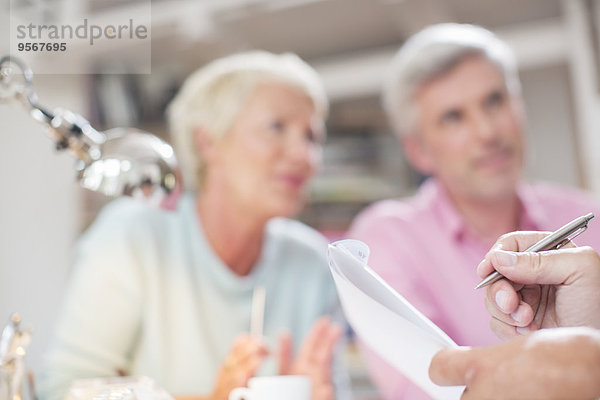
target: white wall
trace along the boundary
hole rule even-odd
[[[592,30],[589,24],[587,4],[587,0],[562,0],[569,43],[569,59],[573,84],[573,95],[579,135],[579,146],[585,182],[588,187],[600,196],[600,156],[598,152],[600,148],[600,95],[598,89],[599,76],[600,72],[594,62],[594,56],[592,36]],[[596,24],[600,24],[600,16],[596,15]]]
[[[577,142],[575,138],[576,132],[572,113],[571,88],[567,63],[560,64],[524,70],[520,72],[527,118],[526,140],[527,144],[527,153],[525,175],[527,179],[548,181],[573,186],[581,186],[582,182],[577,153]]]
[[[74,182],[73,159],[67,153],[55,153],[52,142],[45,134],[44,128],[28,116],[24,109],[0,103],[0,253],[0,326],[4,326],[12,311],[19,311],[25,326],[33,328],[34,334],[28,357],[29,364],[37,372],[39,368],[41,355],[47,345],[71,262],[71,246],[75,236],[79,211],[77,200],[78,187]],[[85,104],[82,93],[81,77],[71,76],[38,76],[35,80],[35,86],[42,101],[49,106],[63,106],[80,113]]]

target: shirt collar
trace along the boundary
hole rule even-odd
[[[419,190],[421,196],[423,196],[427,204],[430,204],[433,211],[443,226],[452,236],[455,240],[461,240],[468,231],[465,221],[455,208],[446,190],[440,182],[434,178],[430,178],[424,182]],[[543,207],[540,207],[539,202],[531,185],[524,183],[519,183],[517,187],[517,194],[521,208],[520,213],[519,230],[539,230],[543,223],[548,217],[545,212]]]
[[[454,238],[458,240],[463,236],[467,229],[465,222],[452,203],[448,195],[446,190],[440,182],[434,178],[430,178],[425,182],[423,183],[420,189],[421,195],[425,197],[426,203],[430,204],[433,211],[443,226]]]
[[[266,264],[272,263],[275,251],[270,230],[266,229],[261,255],[251,272],[246,276],[238,276],[222,261],[207,240],[196,206],[197,194],[188,191],[180,200],[179,205],[180,218],[186,229],[189,242],[189,248],[193,253],[194,266],[200,270],[203,277],[207,279],[211,279],[211,283],[231,295],[243,296],[252,290],[256,284],[264,279]]]
[[[540,206],[540,202],[533,189],[532,185],[524,183],[520,183],[517,187],[517,194],[519,198],[521,206],[521,212],[519,224],[520,224],[519,228],[522,230],[541,230],[544,225],[544,221],[547,221],[549,216],[547,214],[545,208]]]

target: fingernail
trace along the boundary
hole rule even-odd
[[[482,266],[486,261],[486,259],[483,259],[477,266],[476,271],[478,275],[479,273],[479,272],[482,267]]]
[[[528,327],[517,327],[516,330],[520,335],[526,335],[532,332],[533,330]]]
[[[517,255],[514,253],[500,250],[496,250],[498,251],[495,251],[495,256],[497,261],[500,265],[507,266],[511,266],[516,264],[517,260]]]
[[[518,322],[522,322],[524,309],[525,307],[524,305],[520,305],[517,309],[517,310],[510,314],[513,319],[514,320]]]
[[[503,312],[507,312],[509,300],[509,295],[505,290],[501,290],[496,293],[495,298],[496,303]]]

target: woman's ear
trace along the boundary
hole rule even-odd
[[[412,166],[414,168],[424,175],[432,175],[434,172],[434,163],[432,162],[431,155],[422,140],[417,133],[411,133],[405,135],[400,139],[406,156],[409,162]]]
[[[214,159],[216,151],[216,147],[214,138],[210,134],[207,130],[201,127],[197,127],[194,132],[194,143],[195,149],[197,153],[205,163],[210,163]]]

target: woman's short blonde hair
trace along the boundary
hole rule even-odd
[[[180,164],[186,188],[193,189],[198,187],[202,179],[204,165],[196,150],[194,134],[200,127],[216,141],[226,135],[257,85],[269,82],[279,82],[299,88],[311,99],[319,116],[326,119],[328,111],[328,102],[323,85],[316,71],[293,53],[275,54],[264,51],[252,51],[232,55],[216,60],[201,68],[189,76],[174,99],[167,108],[167,116],[172,139]]]

